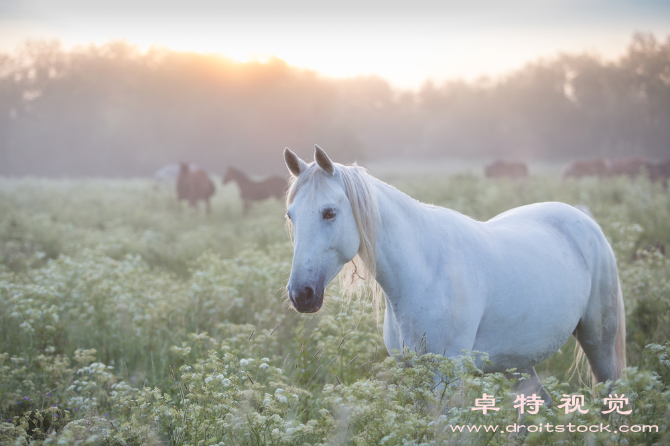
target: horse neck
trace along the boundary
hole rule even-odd
[[[244,173],[236,169],[231,169],[232,179],[237,182],[240,187],[242,187],[253,183],[253,181],[248,178]]]
[[[411,277],[422,277],[429,267],[435,268],[434,259],[444,256],[443,247],[453,235],[461,232],[464,216],[454,211],[443,209],[439,216],[440,226],[436,226],[435,209],[423,204],[381,181],[375,181],[375,187],[379,208],[380,220],[378,226],[376,241],[377,267],[376,279],[389,300],[393,302],[401,299],[412,285]],[[439,230],[448,226],[448,232]]]

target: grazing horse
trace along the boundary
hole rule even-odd
[[[201,168],[194,168],[187,163],[182,162],[180,165],[179,175],[177,179],[176,188],[178,200],[187,200],[190,206],[196,208],[198,200],[204,200],[206,204],[207,214],[211,213],[210,198],[215,192],[215,187],[209,176],[205,170]]]
[[[647,167],[649,171],[651,180],[657,182],[661,182],[667,188],[667,183],[670,178],[670,160],[665,160],[663,161],[654,163],[650,163]]]
[[[465,351],[488,352],[491,364],[479,362],[485,372],[504,372],[512,367],[531,376],[527,384],[546,397],[533,366],[551,356],[573,335],[577,338],[598,381],[617,380],[625,367],[625,312],[614,253],[597,223],[573,206],[557,202],[540,203],[512,209],[485,222],[479,222],[450,209],[423,204],[372,176],[364,168],[333,163],[317,145],[314,163],[308,164],[286,148],[283,156],[293,179],[287,195],[287,216],[293,229],[294,253],[287,289],[290,302],[298,312],[313,313],[322,308],[326,286],[355,256],[368,272],[364,274],[376,280],[385,298],[384,339],[388,352],[405,346],[454,357]]]
[[[610,176],[625,175],[631,177],[635,177],[640,173],[643,168],[648,168],[648,163],[644,158],[635,156],[630,156],[626,157],[620,157],[607,160],[607,174]]]
[[[573,177],[580,178],[587,176],[605,177],[608,173],[608,166],[606,161],[601,159],[593,159],[591,160],[576,160],[566,167],[562,174],[563,178]]]
[[[283,198],[286,186],[286,180],[278,176],[272,176],[260,182],[253,181],[249,177],[239,170],[229,166],[224,176],[223,183],[226,184],[232,181],[236,181],[240,190],[241,197],[244,203],[244,214],[246,215],[251,205],[251,201],[263,200],[272,197],[279,199]]]
[[[525,163],[519,162],[511,162],[498,160],[485,167],[485,176],[488,178],[499,178],[504,177],[519,178],[528,177],[528,169]]]

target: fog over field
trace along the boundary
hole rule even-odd
[[[495,158],[519,159],[528,162],[564,163],[573,158],[606,157],[637,155],[659,160],[670,156],[670,41],[664,36],[635,34],[623,56],[611,62],[592,54],[563,54],[531,62],[524,67],[497,78],[466,81],[427,82],[417,91],[392,87],[385,79],[375,76],[339,79],[292,67],[278,58],[263,62],[236,62],[219,56],[155,48],[144,52],[129,43],[117,42],[66,50],[56,42],[28,41],[18,51],[0,54],[0,175],[136,177],[150,175],[164,164],[185,160],[207,166],[214,174],[220,174],[231,164],[255,174],[283,173],[281,151],[286,145],[307,158],[316,142],[344,162],[418,158],[426,161],[449,158],[480,161]]]

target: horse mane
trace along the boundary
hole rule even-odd
[[[368,170],[356,164],[346,166],[338,163],[334,163],[344,184],[346,195],[351,205],[360,238],[360,245],[357,255],[343,267],[339,275],[339,282],[342,295],[350,299],[358,290],[370,285],[373,304],[379,321],[382,292],[375,280],[377,269],[376,244],[377,224],[379,220],[379,208],[376,196],[374,192],[373,178]],[[311,163],[298,177],[291,176],[286,197],[286,208],[290,206],[299,190],[305,186],[310,186],[312,194],[331,186],[326,181],[329,175],[315,163]],[[287,229],[291,238],[293,234],[291,220],[287,218]]]

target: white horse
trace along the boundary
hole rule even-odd
[[[464,350],[487,352],[492,365],[484,365],[484,372],[503,372],[511,368],[531,376],[527,383],[544,394],[533,366],[552,355],[573,335],[577,338],[598,381],[617,380],[625,367],[625,314],[614,254],[598,224],[582,212],[567,204],[552,202],[534,204],[512,209],[486,222],[476,221],[453,210],[424,204],[373,177],[364,168],[333,163],[322,149],[316,146],[315,163],[307,164],[287,148],[284,152],[285,162],[294,179],[287,195],[287,216],[293,225],[294,253],[291,273],[287,287],[290,301],[297,311],[305,313],[317,312],[322,306],[325,287],[357,253],[385,294],[384,338],[387,349],[418,348],[422,342],[428,352],[457,356]]]

